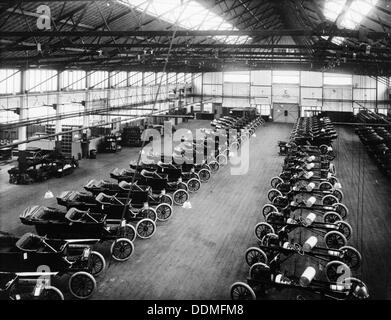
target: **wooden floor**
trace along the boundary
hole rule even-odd
[[[267,201],[266,194],[270,187],[270,178],[279,173],[283,158],[278,156],[277,141],[287,139],[292,126],[283,124],[269,124],[257,130],[257,136],[251,143],[249,172],[242,176],[231,176],[228,167],[218,172],[209,183],[203,185],[200,191],[191,197],[191,209],[176,207],[172,219],[164,223],[159,223],[156,234],[149,240],[136,240],[134,253],[130,260],[124,263],[110,262],[107,245],[101,247],[109,263],[106,273],[98,278],[98,290],[93,299],[229,299],[229,286],[234,282],[246,279],[248,268],[244,259],[245,250],[256,243],[253,232],[255,224],[261,220],[260,209]],[[368,158],[354,133],[345,128],[337,128],[340,136],[335,146],[338,154],[336,164],[348,207],[351,213],[349,220],[355,230],[351,244],[360,250],[365,260],[360,276],[367,284],[373,298],[391,299],[391,277],[388,272],[391,266],[391,187],[389,181],[385,180]],[[0,173],[0,230],[21,234],[33,230],[20,224],[18,216],[26,206],[37,204],[53,205],[54,200],[43,200],[44,193],[49,189],[57,194],[64,190],[79,189],[91,178],[108,178],[108,173],[115,167],[127,167],[129,160],[135,159],[138,150],[126,148],[117,155],[99,154],[97,160],[82,160],[80,169],[72,176],[51,180],[47,183],[28,186],[9,185],[5,167]],[[270,297],[275,299],[284,298],[294,299],[297,294],[272,292]],[[209,122],[195,121],[185,125],[192,128],[204,126]]]
[[[368,286],[373,299],[391,299],[391,240],[391,180],[385,177],[371,160],[352,128],[338,127],[339,138],[333,147],[337,150],[337,157],[335,161],[338,177],[342,183],[345,196],[345,203],[350,211],[349,223],[353,226],[353,236],[351,244],[359,250],[363,257],[363,264],[359,276]]]

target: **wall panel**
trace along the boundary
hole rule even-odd
[[[223,87],[223,91],[225,96],[247,96],[247,98],[250,94],[250,88],[248,84],[238,83],[224,83]]]
[[[254,85],[268,86],[272,84],[272,71],[270,70],[257,70],[255,71],[251,71],[250,78],[251,84]]]
[[[275,84],[273,87],[272,91],[273,97],[273,104],[274,102],[283,103],[299,103],[299,97],[300,93],[299,86],[295,85],[286,85]]]
[[[322,87],[323,85],[323,74],[320,72],[301,72],[301,86],[310,87]]]

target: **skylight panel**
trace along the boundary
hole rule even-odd
[[[172,24],[176,24],[181,27],[194,30],[219,30],[236,31],[238,29],[218,15],[208,10],[195,0],[143,0],[118,0],[123,3],[135,7],[137,10],[144,11],[148,14],[162,19]],[[219,36],[217,37],[213,37],[214,39],[228,43],[234,43],[243,44],[250,40],[251,38],[247,36]]]
[[[375,6],[378,1],[379,0],[357,0],[352,3],[352,4],[349,9],[346,13],[343,20],[342,19],[341,25],[342,27],[350,29],[356,29],[359,25],[362,20],[370,13],[371,9]]]
[[[350,6],[346,11],[342,19],[339,23],[342,28],[352,29],[356,29],[364,18],[368,15],[375,5],[377,4],[378,0],[354,0]],[[346,0],[332,0],[330,1],[326,1],[324,7],[324,14],[327,19],[334,22],[342,12],[346,4]]]
[[[358,28],[361,22],[370,12],[376,4],[377,4],[378,0],[354,0],[343,16],[341,21],[338,21],[339,27],[353,30]],[[325,17],[331,21],[335,22],[343,10],[346,4],[346,0],[331,0],[331,1],[325,1],[324,12]],[[331,41],[335,44],[340,45],[346,40],[342,37],[333,37]],[[328,37],[322,37],[328,40]]]
[[[340,13],[341,13],[346,3],[346,0],[333,0],[331,1],[325,1],[324,12],[325,17],[329,20],[331,21],[335,21]]]

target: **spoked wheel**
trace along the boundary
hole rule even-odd
[[[342,261],[351,268],[351,269],[356,270],[360,267],[362,258],[360,252],[354,248],[350,246],[345,246],[340,248],[340,249],[343,253],[341,260]]]
[[[155,209],[157,215],[157,219],[160,221],[165,221],[169,219],[171,217],[172,213],[172,207],[169,205],[165,203],[160,203]]]
[[[276,196],[278,197],[274,198],[272,202],[274,206],[278,208],[285,209],[289,206],[289,199],[286,197],[280,196]]]
[[[211,177],[211,172],[209,170],[205,169],[201,169],[198,173],[200,180],[203,183],[205,183],[209,181]]]
[[[114,259],[122,262],[128,260],[132,254],[134,250],[134,247],[133,242],[126,238],[120,238],[118,239],[117,239],[112,243],[110,251],[113,258]]]
[[[64,300],[64,297],[62,293],[58,288],[51,286],[45,286],[41,292],[39,296],[39,300]]]
[[[236,282],[231,286],[230,291],[231,299],[234,300],[256,300],[256,296],[254,292],[250,286],[245,283],[241,282]]]
[[[327,206],[329,206],[339,203],[338,199],[335,196],[331,195],[327,195],[322,198],[322,205]]]
[[[161,203],[165,203],[171,206],[173,205],[173,200],[171,196],[166,194],[162,194],[160,197],[160,201]]]
[[[270,281],[270,268],[268,265],[261,262],[259,262],[252,265],[249,270],[249,278],[252,279],[259,280],[263,280]]]
[[[228,160],[226,155],[222,154],[219,154],[216,158],[216,159],[220,166],[224,166],[228,164]]]
[[[89,269],[92,275],[95,277],[102,273],[106,266],[106,262],[104,257],[103,256],[103,255],[98,252],[94,251],[92,251],[89,258]]]
[[[141,217],[152,220],[152,221],[156,222],[157,219],[157,215],[156,211],[152,208],[145,208],[147,209],[142,209],[141,213]]]
[[[334,151],[332,150],[333,151],[328,151],[328,153],[326,155],[326,159],[329,161],[333,161],[335,159],[336,155]]]
[[[319,190],[322,191],[328,191],[333,189],[333,185],[329,182],[321,182],[319,185]]]
[[[327,154],[328,150],[328,146],[326,145],[321,145],[319,148],[319,149],[322,155],[323,153],[323,155]]]
[[[129,239],[130,241],[134,241],[136,237],[136,231],[132,224],[125,224],[125,226],[121,227],[120,232],[120,236]]]
[[[279,177],[273,177],[271,180],[271,187],[275,189],[279,184],[284,182],[283,179],[282,179]]]
[[[205,170],[211,171],[211,170],[210,166],[206,163],[205,163],[200,167],[203,169],[207,169]]]
[[[256,238],[260,241],[262,241],[263,237],[268,234],[271,233],[275,233],[274,228],[269,224],[265,222],[261,222],[257,224],[254,231]]]
[[[278,213],[279,211],[276,206],[275,206],[271,204],[267,204],[263,206],[262,211],[262,213],[265,219],[267,215],[273,212],[274,212]]]
[[[251,266],[256,263],[261,262],[265,264],[267,264],[268,260],[265,252],[259,248],[255,247],[250,247],[250,248],[246,250],[245,257],[246,261],[249,266]]]
[[[343,262],[334,260],[327,263],[325,269],[326,278],[327,278],[329,282],[336,283],[342,275],[346,275],[346,272],[350,272],[349,266],[344,263]]]
[[[220,167],[219,163],[216,161],[211,161],[209,164],[210,169],[212,173],[216,173],[219,169]]]
[[[273,233],[268,233],[262,238],[261,243],[262,246],[270,247],[275,246],[279,246],[279,238],[277,234]],[[267,250],[266,251],[267,253]]]
[[[347,240],[349,240],[352,234],[352,227],[347,222],[343,221],[338,221],[334,223],[334,224],[338,226],[338,231],[344,235]]]
[[[338,249],[344,246],[346,246],[347,242],[347,240],[345,236],[341,233],[337,231],[330,231],[324,236],[324,240],[326,244],[327,247],[331,249]]]
[[[337,189],[333,190],[333,191],[332,195],[337,198],[339,203],[341,203],[343,200],[344,195],[342,191],[340,189]]]
[[[230,148],[231,152],[232,150],[235,151],[239,150],[240,146],[238,142],[233,142],[232,144],[231,142]]]
[[[339,183],[339,180],[335,177],[331,176],[333,177],[331,177],[328,179],[330,183],[334,186],[335,184]]]
[[[344,204],[340,203],[336,203],[332,206],[334,207],[336,212],[345,220],[348,214],[348,209]]]
[[[137,235],[141,238],[143,239],[147,239],[151,237],[154,233],[156,229],[156,225],[154,221],[150,219],[143,219],[139,221],[136,226]]]
[[[199,190],[201,186],[201,184],[200,180],[194,178],[190,178],[192,179],[188,180],[187,184],[188,186],[188,190],[191,192],[195,192]]]
[[[337,221],[342,221],[342,217],[337,213],[335,212],[326,212],[323,217],[323,221],[326,223],[328,223],[332,224],[336,222]]]
[[[69,287],[70,293],[75,297],[79,299],[87,299],[92,296],[96,288],[96,281],[92,275],[86,272],[82,271],[74,273],[71,277],[70,277],[68,285]]]
[[[178,182],[178,189],[182,189],[187,191],[188,189],[188,185],[186,183],[182,182]]]
[[[173,195],[173,199],[175,204],[181,206],[189,199],[189,195],[187,191],[182,189],[178,189],[180,190],[176,190]]]
[[[281,192],[279,190],[275,189],[271,189],[271,191],[270,189],[267,196],[268,198],[268,200],[272,202],[275,198],[279,196],[280,197],[282,197],[283,196]]]

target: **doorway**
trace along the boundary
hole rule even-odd
[[[277,103],[273,103],[273,121],[275,122],[290,123],[296,123],[297,120],[299,116],[299,105],[297,104]]]

